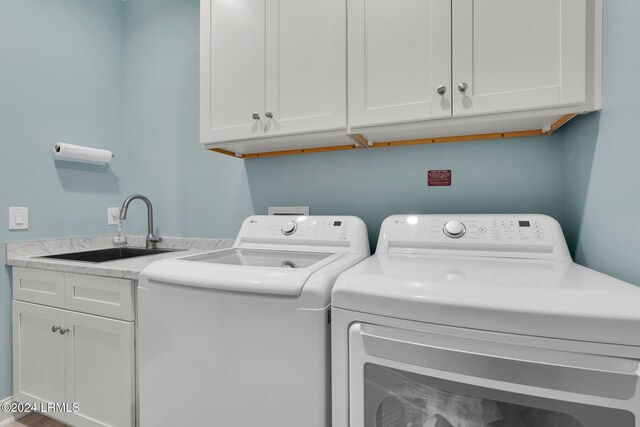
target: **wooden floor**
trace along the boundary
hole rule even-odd
[[[66,427],[66,425],[64,424],[46,417],[43,415],[36,413],[32,413],[8,425],[8,427]]]

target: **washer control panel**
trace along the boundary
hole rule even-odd
[[[490,252],[511,253],[516,257],[537,256],[534,254],[552,254],[558,251],[562,254],[562,258],[570,258],[561,228],[555,219],[544,215],[533,214],[529,215],[518,214],[505,215],[480,214],[476,215],[460,214],[462,215],[395,215],[386,219],[383,223],[376,252],[393,250],[401,251],[449,253],[453,250],[469,253],[485,253]]]
[[[263,228],[266,234],[274,236],[287,237],[294,237],[310,239],[337,240],[345,241],[348,237],[349,227],[349,222],[344,220],[331,218],[325,219],[306,217],[290,218],[269,221],[264,221]]]
[[[350,216],[288,216],[272,215],[270,216],[253,216],[246,219],[243,224],[235,244],[247,243],[268,244],[274,243],[292,245],[344,247],[369,252],[368,236],[366,226],[363,221],[356,217]]]

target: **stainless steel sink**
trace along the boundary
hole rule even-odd
[[[118,248],[112,248],[97,250],[59,254],[43,256],[40,258],[47,258],[67,260],[91,262],[96,263],[118,260],[136,257],[160,254],[170,252],[180,251],[180,249],[150,249],[134,247],[122,247]]]

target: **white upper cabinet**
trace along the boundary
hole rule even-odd
[[[265,146],[264,138],[340,130],[346,139],[346,0],[202,0],[201,5],[201,143],[240,152],[261,151],[254,146],[256,141]],[[217,144],[240,140],[254,142],[230,145]]]
[[[602,0],[201,0],[201,142],[205,148],[244,158],[337,149],[426,142],[442,142],[461,137],[468,139],[542,135],[553,131],[576,115],[601,109],[602,27]]]
[[[349,131],[362,137],[371,145],[381,142],[512,132],[521,133],[548,132],[570,119],[573,115],[600,109],[601,77],[602,0],[402,0],[348,0],[348,41]]]
[[[586,54],[586,0],[493,0],[489,1],[455,0],[453,4],[453,83],[455,89],[453,111],[453,116],[506,112],[581,104],[585,102]]]
[[[349,54],[349,122],[351,126],[376,125],[396,122],[451,117],[451,0],[348,0],[349,30],[348,36]]]
[[[340,129],[346,129],[346,25],[345,4],[343,0],[268,0],[267,5],[266,28],[266,107],[264,111],[265,129],[268,136]]]
[[[259,120],[252,115],[263,115],[265,102],[265,46],[264,42],[265,16],[265,0],[202,0],[201,5],[201,69],[200,92],[201,106],[200,110],[201,142],[210,142],[252,138],[264,135],[264,129]]]

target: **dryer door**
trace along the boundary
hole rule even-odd
[[[637,414],[640,403],[638,391],[638,361],[609,357],[566,352],[398,329],[366,324],[352,324],[349,334],[350,427],[404,427],[409,426],[432,427],[638,427]]]

